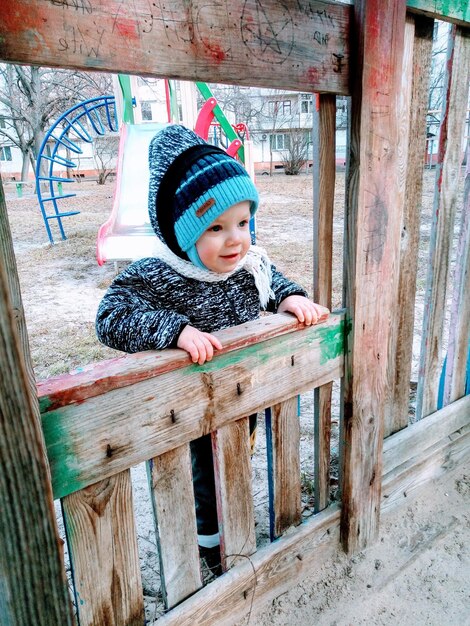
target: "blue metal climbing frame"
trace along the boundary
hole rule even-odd
[[[58,165],[69,168],[74,168],[78,165],[71,160],[69,153],[78,155],[84,154],[78,142],[92,143],[95,135],[102,136],[109,132],[117,132],[118,126],[114,95],[105,95],[86,100],[72,107],[57,119],[46,134],[40,148],[36,166],[36,190],[41,211],[50,243],[54,243],[49,221],[57,220],[62,239],[67,239],[62,224],[62,218],[78,214],[80,211],[72,211],[60,212],[58,203],[63,199],[74,197],[75,193],[62,194],[62,185],[75,180],[54,175],[54,166]],[[66,156],[59,154],[60,150],[66,150]],[[48,147],[52,140],[53,144],[49,152]],[[48,191],[42,190],[45,185]]]

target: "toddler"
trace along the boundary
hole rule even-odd
[[[257,319],[261,309],[273,312],[290,312],[306,325],[314,324],[328,317],[328,309],[309,301],[303,288],[283,276],[270,262],[264,250],[251,245],[249,222],[258,207],[258,193],[244,167],[221,149],[208,144],[193,132],[183,126],[171,125],[158,132],[149,146],[149,212],[151,224],[158,237],[157,256],[136,261],[117,276],[99,305],[96,322],[97,335],[102,342],[115,349],[130,352],[177,347],[186,351],[193,362],[201,364],[212,359],[214,353],[223,346],[211,332]],[[206,435],[191,443],[198,537],[201,552],[215,553],[220,559],[218,527],[210,435]],[[250,417],[250,433],[256,428],[256,414]]]

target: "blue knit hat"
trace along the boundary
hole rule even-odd
[[[152,226],[173,252],[182,258],[189,259],[196,265],[204,268],[196,249],[196,242],[215,219],[230,207],[243,201],[249,201],[251,214],[256,212],[258,205],[258,193],[251,179],[243,166],[224,151],[205,142],[193,132],[182,126],[173,125],[165,128],[156,135],[150,145],[149,155],[150,175],[149,211]]]

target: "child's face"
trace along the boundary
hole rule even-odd
[[[244,201],[231,207],[219,216],[202,235],[196,243],[196,248],[202,262],[209,270],[219,273],[224,273],[232,271],[246,254],[251,244],[251,239],[249,230],[250,212],[250,201]]]

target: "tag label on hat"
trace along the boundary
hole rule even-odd
[[[198,217],[202,217],[216,202],[214,198],[210,198],[207,200],[196,210],[195,215]]]

